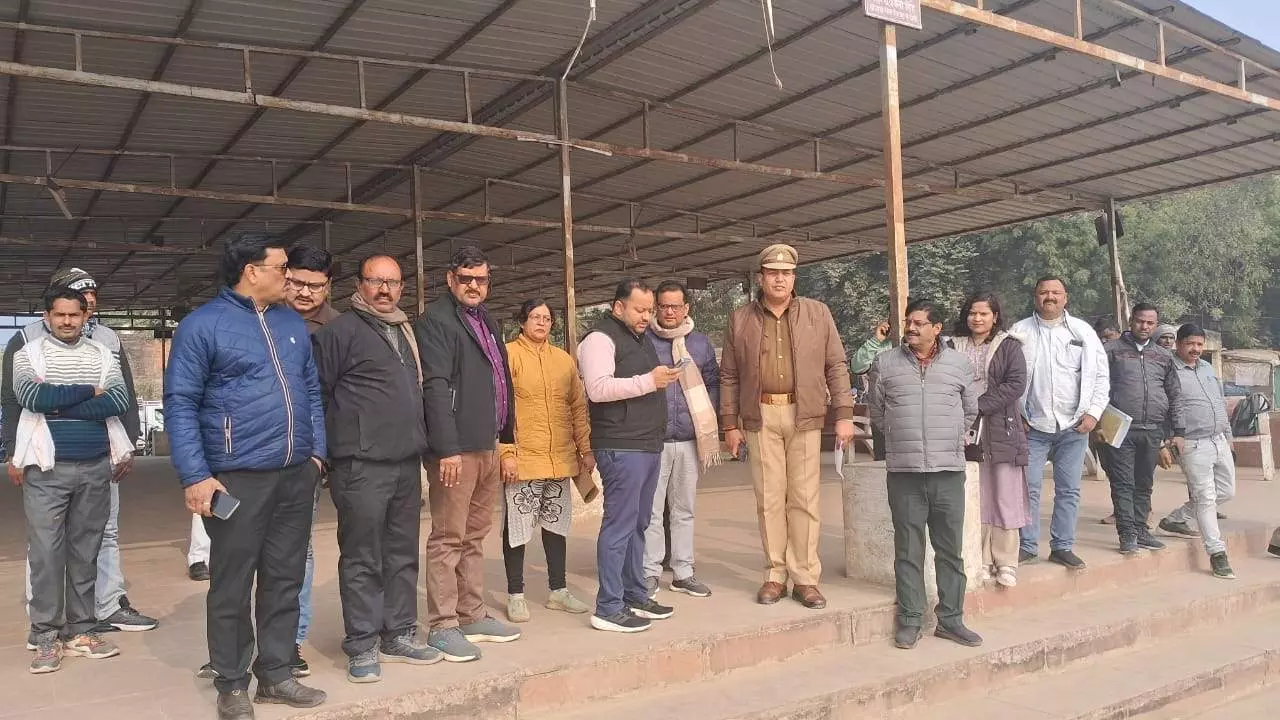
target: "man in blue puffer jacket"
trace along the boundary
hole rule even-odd
[[[258,655],[252,669],[258,680],[256,701],[311,708],[325,701],[325,693],[299,684],[290,671],[299,612],[298,596],[304,577],[315,487],[321,475],[326,449],[321,393],[307,328],[300,315],[283,305],[287,266],[286,243],[278,237],[253,232],[228,241],[221,261],[225,284],[216,297],[183,320],[176,331],[165,379],[164,408],[174,465],[185,490],[187,509],[202,515],[212,543],[210,557],[211,583],[207,598],[207,634],[220,720],[249,720],[254,714],[247,693],[254,640],[249,599],[256,575]],[[212,517],[214,492],[222,491],[241,502],[226,520]]]

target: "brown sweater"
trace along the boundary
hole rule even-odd
[[[791,340],[790,354],[797,408],[796,424],[798,430],[821,429],[825,423],[828,406],[834,407],[837,419],[852,419],[853,401],[850,391],[851,383],[845,352],[829,308],[820,301],[796,297],[783,317]],[[720,413],[722,427],[756,431],[761,429],[760,396],[762,392],[761,370],[764,353],[768,352],[763,342],[766,309],[758,302],[752,302],[732,313],[725,335],[721,371],[721,390]]]

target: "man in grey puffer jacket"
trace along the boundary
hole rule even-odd
[[[965,508],[965,436],[978,414],[978,393],[973,384],[974,371],[966,356],[940,343],[943,318],[934,302],[917,299],[906,308],[904,345],[878,355],[871,369],[874,379],[869,404],[872,425],[884,432],[889,503],[894,527],[897,628],[894,644],[903,649],[913,649],[920,637],[926,597],[923,573],[926,526],[934,549],[939,600],[935,635],[971,647],[981,645],[983,639],[963,625],[963,605],[966,583],[962,549]]]

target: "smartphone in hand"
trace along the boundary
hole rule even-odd
[[[682,369],[693,362],[691,358],[686,356],[682,358],[672,367],[677,370]]]
[[[215,490],[211,504],[211,514],[215,517],[222,520],[228,520],[240,505],[240,501],[233,496],[220,490]]]

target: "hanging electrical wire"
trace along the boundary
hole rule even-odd
[[[774,60],[773,44],[776,40],[776,32],[774,20],[772,0],[761,0],[762,11],[770,68],[776,85],[778,89],[783,89],[783,84],[778,74]]]
[[[589,31],[597,16],[597,11],[596,0],[588,0],[589,11],[586,23],[584,27],[580,38],[562,74],[561,79],[563,81],[567,79],[585,43]]]

